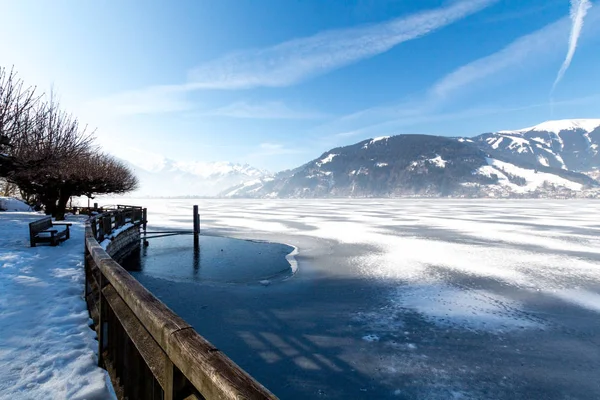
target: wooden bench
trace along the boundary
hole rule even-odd
[[[60,241],[66,240],[70,238],[70,234],[69,227],[73,224],[69,223],[52,222],[52,217],[46,217],[40,220],[29,223],[30,239],[30,243],[31,247],[36,247],[36,243],[50,243],[50,245],[54,246],[58,245]],[[65,230],[52,229],[53,227],[58,225],[63,226],[67,226]]]

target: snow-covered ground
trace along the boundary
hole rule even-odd
[[[223,296],[223,289],[204,288],[203,307],[211,309],[210,315],[201,313],[199,330],[274,391],[287,398],[325,394],[334,398],[375,398],[400,396],[407,398],[567,398],[572,399],[599,398],[600,385],[592,378],[600,373],[600,305],[600,208],[595,201],[517,200],[168,200],[132,199],[119,201],[147,207],[151,226],[192,228],[192,204],[199,204],[202,232],[285,243],[298,247],[298,272],[292,279],[244,296],[240,289]],[[148,280],[154,291],[166,286],[165,301],[177,296],[172,283]],[[186,304],[182,311],[184,318],[196,318],[200,312]],[[257,313],[245,325],[244,313]],[[235,348],[241,338],[250,348]],[[263,363],[248,358],[257,351]],[[344,370],[344,378],[334,373]],[[212,319],[218,328],[209,326]]]
[[[84,282],[83,259],[83,218],[73,219],[71,238],[56,247],[40,245],[34,248],[29,248],[29,237],[28,224],[43,216],[32,212],[0,212],[0,399],[103,399],[112,398],[104,370],[97,367],[95,331],[90,330],[88,312],[83,297]]]
[[[12,197],[6,197],[0,196],[0,211],[32,211],[30,206],[29,206],[22,201]]]

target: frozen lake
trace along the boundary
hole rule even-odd
[[[200,236],[196,247],[192,235],[181,235],[151,238],[149,234],[148,241],[152,245],[138,249],[121,261],[121,265],[131,272],[136,278],[141,279],[138,275],[147,275],[173,281],[234,285],[239,284],[260,284],[264,285],[293,276],[294,270],[286,258],[295,248],[276,243],[253,241],[211,236]]]
[[[595,201],[513,200],[176,200],[120,199],[116,201],[146,206],[151,227],[191,229],[193,203],[200,206],[202,233],[286,244],[298,248],[296,274],[264,285],[250,284],[222,285],[210,280],[183,280],[160,271],[137,274],[141,282],[231,358],[281,398],[534,399],[600,399],[600,205]],[[262,268],[251,258],[246,259],[247,268]]]

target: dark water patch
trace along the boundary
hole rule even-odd
[[[121,265],[139,279],[139,275],[146,275],[158,278],[179,281],[237,284],[250,284],[268,280],[279,280],[287,278],[294,274],[290,263],[286,258],[294,249],[287,245],[265,242],[244,240],[214,236],[200,236],[198,248],[194,246],[194,240],[192,235],[178,235],[168,237],[149,239],[149,246],[140,249],[131,254],[122,261]]]

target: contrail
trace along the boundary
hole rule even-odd
[[[578,41],[583,27],[584,19],[589,9],[592,5],[590,0],[571,0],[570,17],[572,21],[572,27],[569,40],[569,48],[565,59],[554,82],[551,93],[553,93],[556,87],[563,77],[570,65],[576,50]]]

